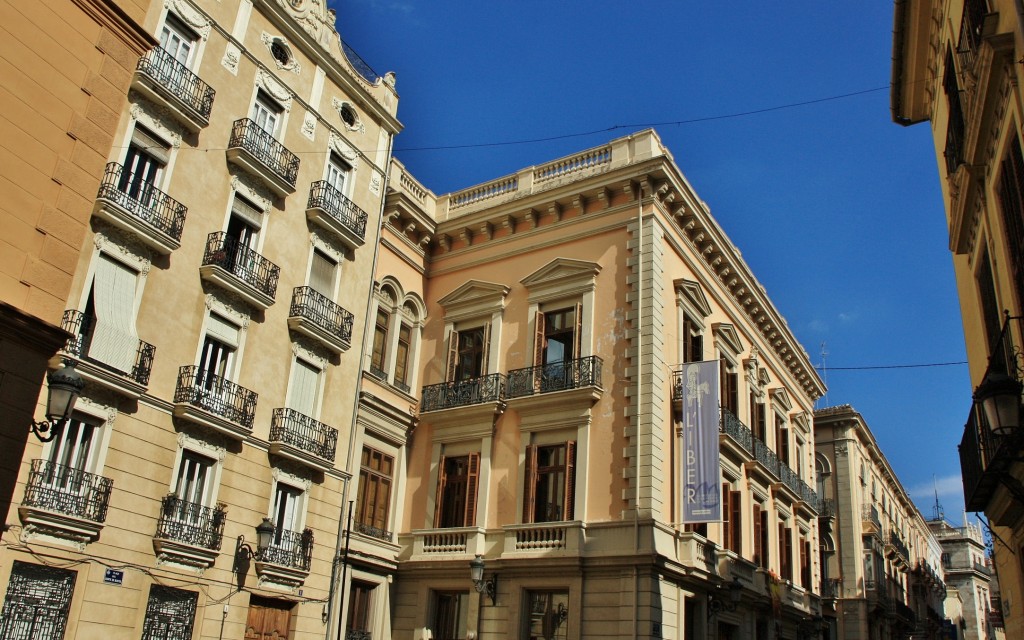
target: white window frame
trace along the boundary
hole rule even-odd
[[[292,408],[297,391],[295,386],[296,378],[296,371],[301,364],[316,370],[316,386],[311,413],[307,414],[297,409],[293,409],[313,419],[318,419],[321,413],[326,375],[326,361],[303,348],[295,347],[296,353],[292,359],[289,372],[288,387],[286,395],[286,407]]]
[[[194,69],[193,65],[196,61],[198,45],[200,38],[184,21],[169,10],[165,15],[159,30],[159,35],[160,47],[168,55],[188,69]],[[183,61],[180,54],[182,45],[187,45],[187,52]],[[177,45],[171,51],[167,45],[176,41]]]
[[[354,174],[354,169],[352,163],[344,158],[341,154],[331,150],[327,155],[327,160],[324,173],[324,179],[328,184],[342,195],[349,199],[352,191],[352,185]],[[340,189],[336,183],[336,179],[339,175],[341,178],[342,184]]]
[[[194,361],[197,367],[202,367],[206,337],[210,335],[211,319],[211,314],[215,314],[237,327],[238,331],[235,348],[229,374],[224,377],[228,380],[234,382],[237,378],[237,374],[241,369],[247,334],[250,318],[245,314],[235,309],[212,294],[207,294],[206,299],[206,310],[200,332]]]
[[[189,453],[211,459],[214,463],[211,468],[211,477],[205,492],[203,507],[214,507],[217,503],[223,467],[223,462],[226,456],[226,449],[212,444],[182,432],[178,437],[178,446],[169,484],[168,494],[178,496],[178,479],[183,458]]]
[[[272,471],[272,478],[270,496],[267,513],[267,517],[275,526],[275,531],[277,525],[276,514],[278,486],[283,485],[297,491],[299,494],[296,498],[297,502],[294,512],[297,517],[294,521],[295,528],[290,531],[301,533],[307,528],[306,524],[311,483],[309,480],[287,472],[275,467]]]

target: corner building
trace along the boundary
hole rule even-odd
[[[794,639],[820,633],[818,525],[821,504],[814,488],[813,402],[825,389],[784,320],[653,131],[648,130],[455,193],[436,196],[405,175],[391,177],[397,205],[393,217],[408,234],[405,241],[424,246],[424,323],[418,335],[420,364],[413,382],[419,385],[418,421],[406,446],[406,484],[396,527],[400,554],[391,594],[394,638],[667,638]],[[723,392],[720,432],[724,524],[685,527],[679,523],[679,443],[672,399],[680,363],[717,360]],[[482,591],[471,584],[469,561],[484,561]]]
[[[97,179],[61,325],[71,335],[50,365],[73,362],[86,383],[71,420],[51,443],[29,442],[21,463],[0,560],[0,638],[322,638],[340,625],[337,552],[352,475],[349,470],[359,367],[392,138],[400,129],[393,77],[379,77],[338,39],[333,11],[317,0],[167,0],[145,16],[144,29],[158,43],[125,72],[126,106],[114,114],[114,143],[96,165]],[[273,534],[261,542],[256,527],[268,524]]]
[[[974,401],[967,413],[959,451],[967,511],[984,512],[998,539],[993,550],[1007,638],[1024,637],[1024,566],[1020,561],[1024,544],[1024,461],[1024,430],[1020,426],[1024,333],[1024,148],[1020,129],[1024,118],[1024,94],[1021,87],[1024,40],[1020,4],[1009,0],[912,0],[895,3],[891,107],[893,120],[904,126],[927,122],[932,131],[959,297],[972,387],[964,392],[973,391]],[[1014,417],[989,418],[983,410],[982,397],[994,397],[992,390],[1011,401]]]

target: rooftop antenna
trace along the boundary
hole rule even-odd
[[[933,509],[933,520],[944,520],[944,511],[939,500],[937,489],[937,484],[935,474],[933,474],[933,487],[935,498],[935,503]]]
[[[826,342],[822,341],[820,345],[821,363],[822,380],[825,386],[824,407],[829,407],[828,391],[826,357],[829,355],[826,349]]]

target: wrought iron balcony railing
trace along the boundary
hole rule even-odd
[[[277,408],[273,410],[269,439],[270,443],[279,442],[290,445],[328,461],[333,461],[335,458],[338,434],[337,430],[297,411],[289,408]]]
[[[35,458],[32,462],[22,504],[27,507],[38,508],[99,523],[105,522],[113,482],[111,479],[45,460]]]
[[[818,510],[819,517],[824,518],[835,517],[835,503],[833,499],[822,498],[819,501],[820,508]]]
[[[1003,477],[1015,463],[1024,447],[1024,428],[1019,428],[1007,435],[996,435],[991,429],[979,404],[975,402],[970,411],[959,448],[960,459],[966,509],[970,511],[984,511],[995,493]],[[1007,318],[990,356],[988,368],[983,379],[993,374],[1007,375],[1018,382],[1023,382],[1021,373],[1024,355],[1020,347],[1014,343],[1014,334],[1024,336],[1024,316]]]
[[[423,387],[420,410],[426,412],[492,402],[502,402],[505,398],[506,381],[504,374],[496,373],[461,381],[446,382]]]
[[[220,376],[208,372],[195,365],[180,366],[174,398],[174,403],[185,403],[212,413],[244,427],[248,429],[252,428],[255,409],[258,397],[257,393],[227,380]]]
[[[753,435],[750,429],[729,410],[722,406],[721,413],[720,432],[728,435],[734,439],[748,454],[753,455]]]
[[[801,500],[816,512],[819,514],[822,508],[821,503],[822,501],[813,488],[803,480],[798,478],[798,488],[797,493]]]
[[[888,542],[905,561],[909,560],[909,551],[906,545],[897,531],[891,530],[889,534]]]
[[[163,497],[161,513],[157,526],[156,538],[170,540],[216,551],[221,549],[224,527],[226,519],[226,510],[222,504],[212,508],[185,501],[172,494]]]
[[[960,31],[956,50],[960,64],[960,73],[965,74],[973,71],[974,65],[978,50],[982,40],[983,28],[987,8],[985,0],[967,0],[964,4]]]
[[[861,515],[862,521],[871,523],[879,530],[881,530],[881,523],[879,513],[877,507],[872,504],[863,504],[862,506]]]
[[[308,528],[301,532],[285,531],[275,532],[273,542],[264,550],[257,553],[256,561],[306,571],[310,568],[313,544],[313,531]]]
[[[208,235],[202,263],[203,266],[211,265],[220,267],[271,298],[275,297],[279,278],[280,268],[255,251],[239,243],[237,239],[224,232],[213,232]]]
[[[837,578],[823,578],[821,581],[821,589],[820,594],[823,599],[835,599],[841,596],[841,580]]]
[[[797,473],[787,465],[780,465],[780,478],[785,486],[799,496],[801,493],[801,481]]]
[[[763,466],[775,476],[779,476],[781,464],[777,455],[762,441],[754,436],[753,440],[754,458]]]
[[[72,338],[68,340],[64,348],[67,353],[75,357],[108,369],[115,370],[112,366],[89,356],[95,333],[95,318],[77,310],[66,310],[63,315],[61,324],[63,329],[73,334]],[[155,346],[139,339],[132,371],[116,371],[142,385],[148,385],[155,355]]]
[[[372,633],[369,631],[348,629],[345,635],[345,640],[372,640]]]
[[[150,76],[190,109],[196,112],[204,120],[208,122],[216,91],[162,48],[157,46],[139,59],[137,70]]]
[[[113,203],[133,216],[176,241],[180,240],[188,208],[154,186],[140,175],[133,173],[117,163],[113,162],[106,165],[97,198]]]
[[[316,181],[311,186],[306,209],[320,209],[324,211],[350,231],[361,240],[365,237],[368,214],[326,181]]]
[[[551,392],[595,386],[601,387],[601,371],[603,362],[599,356],[590,356],[582,358],[512,370],[508,372],[507,387],[507,397],[513,398]]]
[[[356,531],[367,536],[390,542],[393,540],[393,534],[391,531],[363,523],[356,523],[355,526]]]
[[[229,148],[239,148],[245,150],[293,188],[295,187],[299,165],[299,158],[280,143],[269,133],[248,117],[234,121],[228,145]]]
[[[293,317],[301,317],[309,320],[324,330],[347,343],[351,341],[354,318],[352,314],[313,288],[308,286],[294,287],[289,313]]]

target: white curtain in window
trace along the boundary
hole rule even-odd
[[[293,369],[290,408],[295,410],[307,416],[314,417],[316,399],[319,381],[320,370],[300,360],[296,359]]]
[[[334,278],[336,263],[320,251],[314,249],[310,275],[310,285],[312,288],[326,297],[333,298]]]
[[[92,290],[95,309],[95,324],[89,356],[122,372],[130,373],[134,366],[139,340],[135,327],[135,301],[137,272],[100,253],[96,268]]]
[[[238,349],[239,337],[239,327],[229,321],[214,313],[211,313],[208,320],[206,329],[207,335],[211,336],[228,346],[234,349]]]

